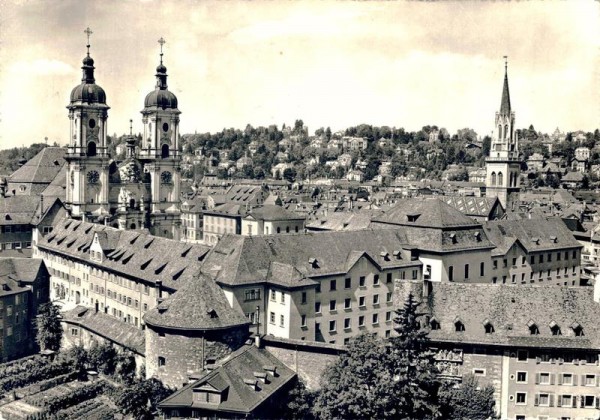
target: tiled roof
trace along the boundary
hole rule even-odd
[[[225,235],[207,256],[202,267],[203,272],[209,274],[217,281],[227,285],[234,285],[267,282],[289,287],[313,284],[311,278],[327,275],[346,273],[348,269],[347,263],[350,255],[355,252],[367,253],[375,264],[383,268],[419,265],[419,261],[411,261],[409,251],[402,251],[400,260],[395,257],[394,252],[409,248],[406,236],[403,230],[395,229],[368,230],[341,232],[329,232],[283,235],[272,235],[245,237],[233,235]]]
[[[516,239],[529,252],[558,249],[571,248],[581,248],[580,244],[574,237],[572,233],[560,218],[533,218],[531,219],[490,221],[485,223],[484,229],[491,242],[501,249],[508,249]]]
[[[121,322],[119,319],[99,311],[79,305],[72,309],[62,313],[63,321],[78,325],[124,347],[136,352],[141,355],[145,355],[145,339],[144,332],[133,325]]]
[[[9,182],[16,183],[45,183],[50,184],[66,162],[64,158],[66,154],[67,150],[61,147],[46,147],[35,156],[14,172],[10,177]]]
[[[252,208],[248,213],[247,218],[252,218],[256,220],[274,221],[295,220],[302,220],[305,218],[291,211],[286,210],[280,206],[274,205],[263,205],[263,206]]]
[[[539,347],[596,348],[600,345],[600,325],[597,321],[600,317],[600,305],[593,300],[593,288],[583,287],[552,287],[533,285],[511,285],[436,283],[433,287],[433,294],[427,298],[430,315],[440,324],[440,329],[431,331],[429,337],[433,340],[472,343],[480,343]],[[554,323],[559,326],[562,335],[557,336],[552,335],[551,327]],[[466,329],[462,332],[456,332],[455,321],[461,321]],[[572,327],[582,326],[584,336],[577,337]],[[539,328],[539,335],[532,335],[529,328],[533,323]],[[494,333],[486,333],[484,325],[488,321],[493,327]]]
[[[452,196],[444,196],[443,199],[445,203],[453,207],[466,215],[470,216],[489,217],[496,203],[499,203],[498,198],[480,197]]]
[[[434,198],[420,199],[416,198],[414,199],[402,200],[396,205],[389,210],[382,216],[373,220],[377,222],[405,226],[411,226],[441,228],[476,227],[480,224],[438,198]]]
[[[21,292],[33,282],[42,267],[43,263],[41,259],[33,258],[0,258],[0,283],[2,286],[0,289],[0,296]],[[19,287],[18,282],[23,281],[22,287]]]
[[[31,224],[40,204],[40,197],[35,195],[13,195],[5,197],[0,197],[0,225],[25,224]]]
[[[212,411],[232,412],[249,414],[253,412],[269,399],[275,396],[278,391],[296,377],[295,373],[267,351],[251,345],[246,345],[231,355],[212,371],[206,372],[197,380],[184,387],[167,398],[158,405],[162,408],[173,407],[185,407],[200,408]],[[193,397],[195,390],[204,387],[212,388],[222,392],[224,397],[219,404],[202,403]],[[266,378],[265,383],[256,376],[262,376]],[[273,366],[276,370],[275,375],[271,374]],[[256,383],[256,387],[249,385]]]
[[[191,330],[203,330],[222,329],[234,326],[248,324],[249,320],[241,313],[230,306],[221,288],[211,279],[201,273],[200,275],[184,284],[177,292],[144,315],[144,321],[148,324],[168,328]]]
[[[154,236],[134,231],[119,230],[111,227],[68,219],[60,219],[55,222],[53,231],[38,240],[38,247],[42,250],[46,249],[83,260],[92,265],[98,265],[109,270],[152,283],[160,280],[165,287],[176,290],[185,282],[196,277],[199,271],[200,263],[210,248],[199,244],[192,244]],[[101,263],[94,262],[90,258],[89,248],[96,232],[106,232],[110,252],[106,253]]]
[[[344,212],[329,212],[325,215],[320,215],[315,219],[309,221],[306,225],[307,229],[318,230],[334,230],[338,231],[343,230],[356,230],[365,229],[370,226],[372,218],[377,218],[383,214],[383,210],[361,209],[360,211]]]

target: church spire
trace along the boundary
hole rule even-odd
[[[90,56],[90,35],[93,33],[89,27],[83,32],[87,35],[87,55],[83,60],[83,64],[82,68],[83,72],[82,82],[89,84],[95,84],[94,71],[94,60]]]
[[[500,111],[500,115],[509,115],[511,111],[511,107],[509,89],[508,83],[507,68],[507,56],[504,56],[505,62],[505,75],[502,95]]]

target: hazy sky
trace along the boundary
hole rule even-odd
[[[592,130],[600,126],[600,1],[528,2],[288,2],[132,1],[31,1],[1,0],[0,7],[0,149],[51,139],[64,145],[68,138],[67,106],[71,89],[80,83],[86,41],[84,28],[92,28],[91,52],[96,64],[96,82],[106,90],[109,107],[108,133],[126,133],[132,117],[136,133],[142,129],[141,112],[145,95],[153,90],[161,35],[166,39],[164,60],[169,74],[169,87],[178,97],[181,114],[181,133],[218,131],[225,127],[293,124],[300,117],[312,132],[323,125],[335,130],[362,123],[403,127],[412,131],[431,123],[452,131],[472,126],[480,135],[491,132],[495,112],[499,109],[504,67],[502,56],[508,54],[511,97],[519,128],[533,124],[540,131]]]

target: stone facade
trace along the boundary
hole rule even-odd
[[[174,387],[180,387],[188,382],[188,374],[200,372],[206,364],[222,359],[243,345],[249,334],[247,325],[239,326],[226,330],[204,331],[178,331],[165,329],[148,325],[145,331],[146,337],[146,374],[148,378],[157,377],[167,385]]]

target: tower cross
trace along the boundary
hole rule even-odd
[[[158,42],[160,45],[160,62],[162,65],[163,50],[163,46],[166,42],[162,36],[158,41]]]
[[[94,33],[92,31],[88,26],[85,31],[84,29],[84,32],[87,36],[87,53],[89,57],[90,39],[90,35]]]

